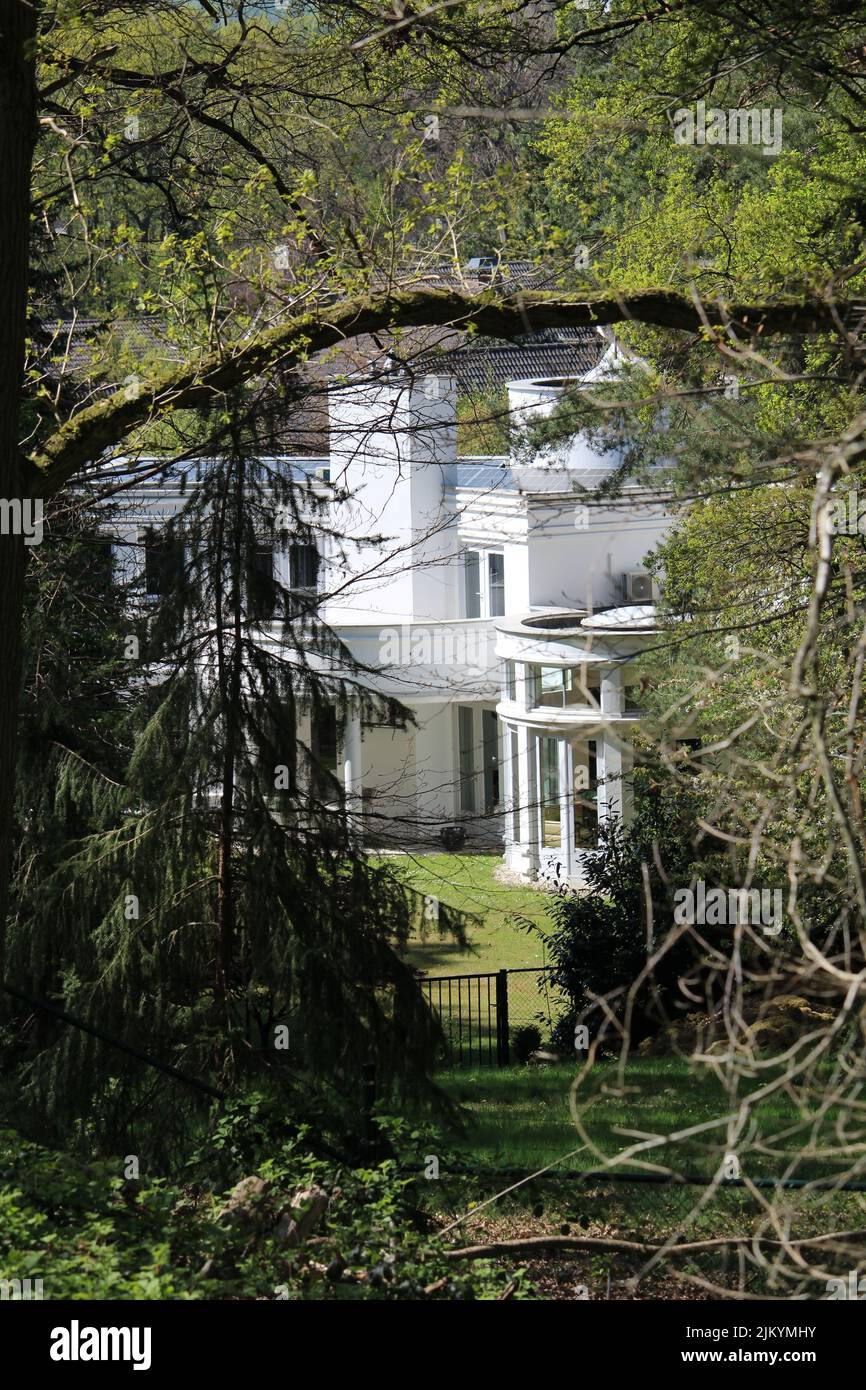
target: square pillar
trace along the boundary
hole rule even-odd
[[[626,825],[631,818],[633,807],[633,794],[629,776],[633,767],[633,751],[631,745],[623,741],[614,729],[607,726],[598,741],[599,760],[598,815],[600,824],[618,820]]]
[[[537,870],[540,860],[540,843],[537,736],[534,732],[523,727],[518,727],[518,759],[520,798],[519,813],[519,853],[515,856],[514,867],[520,872],[533,872]]]
[[[417,724],[412,731],[412,742],[414,749],[414,808],[418,829],[425,840],[437,841],[443,825],[452,823],[459,819],[460,805],[460,781],[459,748],[455,732],[456,712],[451,704],[420,704],[413,710]],[[410,814],[408,805],[402,814]]]
[[[347,814],[353,818],[360,817],[363,767],[361,718],[356,708],[349,706],[345,713],[342,738],[343,768],[343,782]]]

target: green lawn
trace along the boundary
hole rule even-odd
[[[468,928],[468,946],[461,946],[439,935],[434,924],[420,931],[409,947],[408,958],[416,968],[435,974],[494,971],[503,968],[540,966],[546,964],[543,941],[519,928],[517,919],[522,916],[547,929],[551,924],[546,909],[548,894],[527,886],[511,886],[497,882],[493,873],[502,862],[500,855],[437,854],[388,856],[387,863],[420,897],[431,896],[447,907],[476,919]]]
[[[455,1147],[464,1162],[491,1167],[535,1169],[566,1156],[583,1143],[569,1112],[569,1090],[575,1071],[564,1064],[557,1067],[454,1070],[441,1073],[436,1079],[467,1113],[467,1130]],[[687,1128],[728,1114],[727,1097],[709,1068],[690,1067],[680,1059],[640,1059],[628,1064],[625,1089],[620,1091],[616,1066],[600,1061],[581,1085],[580,1100],[592,1102],[583,1119],[592,1147],[565,1159],[562,1167],[582,1170],[600,1166],[602,1158],[625,1153],[634,1143],[651,1135],[669,1137]],[[758,1134],[731,1144],[723,1126],[691,1138],[667,1143],[640,1156],[642,1160],[678,1171],[711,1176],[731,1147],[740,1160],[742,1175],[816,1177],[839,1169],[820,1153],[820,1141],[838,1147],[835,1110],[827,1112],[807,1152],[808,1130],[793,1102],[783,1095],[770,1097],[756,1110]],[[790,1161],[796,1157],[796,1168],[788,1172]]]

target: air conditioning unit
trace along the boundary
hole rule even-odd
[[[330,483],[331,477],[331,471],[329,467],[317,467],[315,470],[315,478],[321,482]]]
[[[623,595],[627,603],[634,604],[645,604],[652,603],[658,596],[658,586],[650,574],[642,570],[625,572],[622,582]]]

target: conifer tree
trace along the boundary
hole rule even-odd
[[[412,929],[413,904],[406,892],[359,844],[356,807],[349,806],[334,764],[337,734],[350,706],[376,721],[403,722],[402,708],[366,689],[348,652],[317,615],[315,593],[297,586],[273,558],[288,545],[312,546],[325,523],[322,500],[284,461],[271,459],[237,401],[227,407],[222,448],[181,466],[186,502],[161,535],[144,536],[150,565],[129,564],[130,546],[116,545],[112,629],[106,636],[116,747],[93,760],[58,751],[45,779],[38,823],[23,828],[16,920],[10,935],[10,977],[161,1060],[231,1089],[253,1073],[324,1081],[351,1098],[363,1063],[371,1056],[398,1091],[422,1082],[438,1033],[412,971],[395,950]],[[164,1151],[186,1129],[192,1099],[183,1088],[70,1026],[42,1021],[29,1039],[21,1018],[17,1063],[35,1117],[46,1113],[63,1134],[79,1115],[82,1142]],[[45,874],[31,862],[49,828],[54,841]],[[63,809],[70,797],[77,811],[63,840]]]

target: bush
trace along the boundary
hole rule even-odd
[[[446,825],[441,828],[439,835],[441,841],[444,847],[450,851],[457,851],[465,845],[467,834],[465,827],[461,825]]]
[[[514,1030],[511,1040],[511,1050],[516,1061],[522,1064],[526,1063],[532,1053],[540,1048],[542,1040],[539,1028],[533,1024],[527,1024]]]
[[[309,1136],[302,1133],[277,1145],[255,1101],[224,1114],[215,1134],[222,1160],[234,1160],[232,1176],[214,1188],[205,1173],[197,1184],[171,1177],[125,1178],[126,1157],[85,1162],[28,1141],[15,1131],[0,1129],[0,1272],[5,1280],[43,1280],[45,1299],[132,1300],[462,1300],[529,1296],[526,1274],[478,1261],[459,1268],[445,1257],[446,1244],[417,1211],[417,1191],[424,1165],[419,1160],[414,1177],[402,1174],[392,1159],[360,1169],[318,1157],[307,1148]],[[316,1188],[327,1198],[326,1209],[317,1220],[315,1244],[292,1244],[279,1232],[296,1196]],[[255,1156],[252,1145],[258,1131],[265,1149]]]
[[[620,1027],[635,1045],[670,1021],[671,1014],[685,1007],[678,982],[698,958],[692,932],[674,931],[674,892],[698,872],[711,880],[715,866],[705,861],[698,868],[691,840],[697,814],[695,793],[651,782],[646,774],[636,773],[635,815],[632,824],[624,830],[619,824],[600,827],[599,848],[585,854],[584,865],[590,892],[560,894],[550,908],[556,929],[544,939],[553,966],[551,984],[564,992],[570,1003],[554,1029],[552,1043],[556,1050],[573,1055],[575,1024],[585,1023],[592,1038],[612,1029],[618,1042]],[[648,935],[661,957],[647,974]],[[651,925],[647,913],[648,890],[652,909]]]

